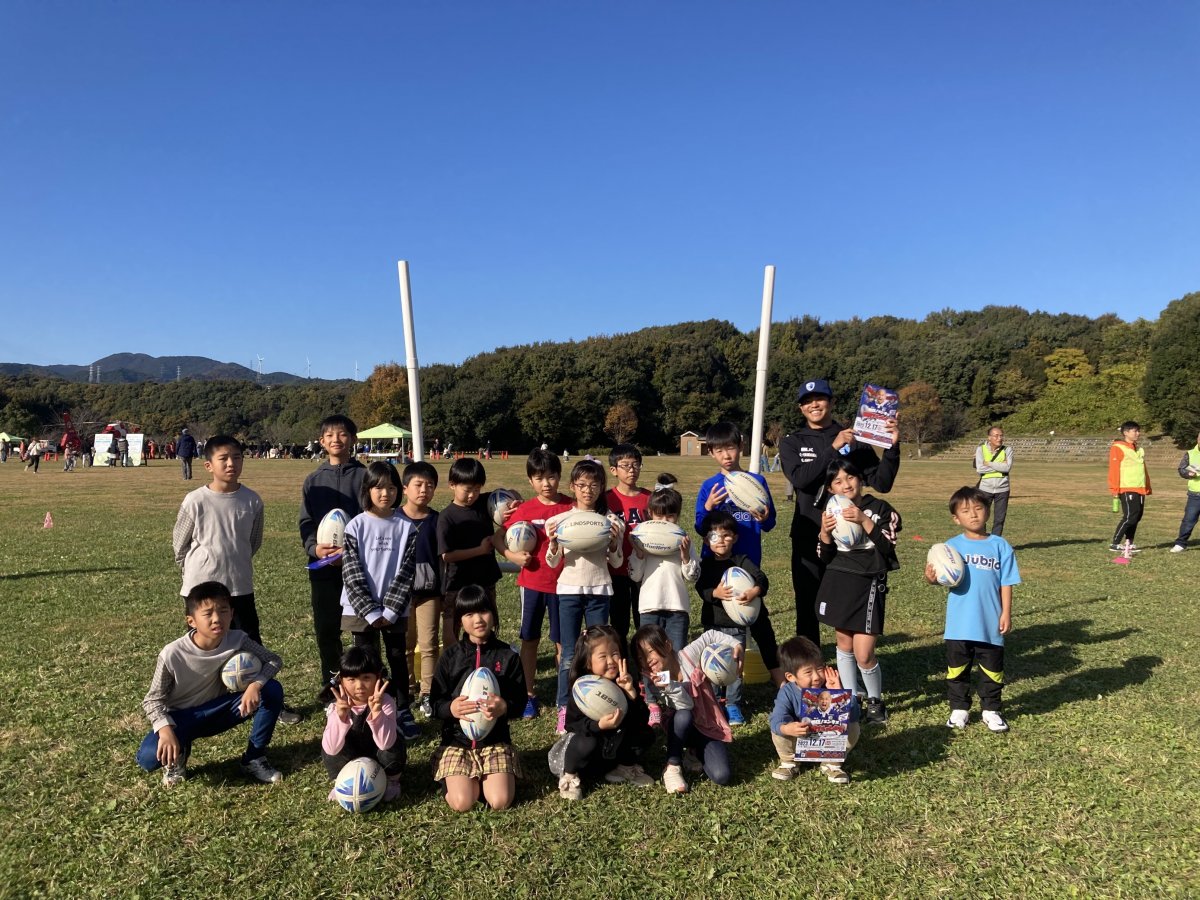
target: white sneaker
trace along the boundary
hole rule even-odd
[[[579,776],[574,774],[564,773],[559,780],[559,793],[561,798],[568,800],[580,800],[582,796],[581,782]]]
[[[173,788],[185,781],[187,776],[186,759],[181,757],[177,762],[168,765],[164,767],[162,783],[164,788]]]
[[[665,788],[668,793],[677,794],[683,794],[688,792],[688,787],[680,765],[667,765],[664,770],[662,779]]]
[[[949,718],[946,723],[946,727],[956,729],[963,729],[967,726],[969,719],[969,714],[968,710],[956,709],[951,711]]]
[[[984,710],[981,715],[982,721],[986,724],[990,731],[999,733],[1009,731],[1009,725],[999,712],[990,710]]]
[[[1188,549],[1186,546],[1176,544],[1172,546],[1170,553],[1179,553],[1184,552]]]
[[[272,767],[265,757],[259,757],[241,765],[242,772],[260,782],[268,784],[277,783],[283,780],[283,774]]]
[[[614,784],[628,783],[640,787],[648,787],[653,785],[654,780],[647,775],[640,765],[635,764],[627,766],[619,765],[605,774],[605,781]]]

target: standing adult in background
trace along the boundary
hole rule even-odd
[[[188,428],[183,428],[176,444],[176,456],[181,462],[183,480],[192,480],[192,460],[197,454],[197,445],[195,440],[189,433]]]
[[[1012,465],[1012,450],[1003,444],[1004,434],[1000,426],[994,426],[988,431],[986,441],[977,448],[975,455],[975,468],[980,477],[978,488],[991,497],[992,525],[991,534],[1002,535],[1010,493],[1009,473]]]
[[[1113,496],[1119,499],[1119,509],[1121,516],[1110,547],[1112,552],[1120,552],[1127,541],[1129,552],[1139,552],[1139,548],[1133,543],[1137,527],[1144,512],[1145,497],[1152,493],[1149,476],[1144,461],[1144,449],[1138,446],[1140,435],[1140,425],[1133,421],[1126,421],[1121,427],[1122,438],[1113,442],[1110,448],[1108,474],[1108,486]]]
[[[1188,550],[1188,542],[1192,533],[1200,518],[1200,435],[1198,435],[1196,444],[1182,458],[1178,467],[1178,474],[1187,481],[1188,491],[1186,505],[1178,536],[1171,550],[1172,554]]]
[[[796,611],[796,633],[820,645],[820,630],[814,602],[825,570],[818,558],[819,535],[825,500],[824,489],[829,464],[840,456],[848,457],[863,473],[864,484],[881,494],[891,491],[900,463],[899,439],[895,419],[887,425],[895,443],[878,457],[871,445],[857,443],[852,428],[833,420],[833,393],[827,380],[811,379],[800,385],[798,402],[805,424],[784,438],[780,444],[783,472],[794,490],[796,508],[791,529],[792,551],[792,574]]]

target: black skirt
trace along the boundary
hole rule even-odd
[[[884,630],[886,596],[888,589],[886,573],[870,576],[866,576],[834,570],[826,570],[820,586],[816,600],[817,617],[822,623],[843,631],[872,634],[882,634]]]

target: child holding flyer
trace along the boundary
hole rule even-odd
[[[813,733],[813,720],[821,718],[805,708],[804,697],[805,691],[815,689],[841,689],[841,683],[836,669],[826,665],[819,647],[805,637],[797,636],[784,642],[779,649],[780,663],[785,672],[785,683],[778,692],[770,719],[772,740],[780,761],[778,766],[772,773],[773,778],[784,781],[792,779],[797,773],[795,758],[798,738],[803,738]],[[850,780],[841,763],[821,763],[820,770],[832,784],[847,784]],[[855,721],[851,721],[847,730],[847,750],[856,744],[861,726]]]

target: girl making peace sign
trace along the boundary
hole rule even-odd
[[[571,687],[582,675],[591,674],[613,680],[628,697],[627,713],[614,712],[595,722],[582,713],[575,702],[573,692],[568,691],[566,726],[568,735],[559,787],[560,796],[569,800],[581,799],[582,793],[582,776],[615,784],[630,783],[640,787],[651,787],[654,783],[637,762],[654,741],[654,734],[648,723],[649,711],[628,668],[627,661],[621,657],[618,633],[609,625],[592,625],[581,634],[576,645],[570,673]]]
[[[341,657],[339,671],[320,699],[326,703],[327,724],[322,739],[322,758],[330,777],[336,778],[342,767],[354,759],[365,756],[376,760],[387,774],[388,784],[383,798],[385,802],[397,799],[401,791],[401,774],[406,762],[406,746],[404,741],[397,742],[397,713],[394,699],[387,692],[388,682],[376,648],[369,645],[357,645],[349,648]],[[336,799],[331,790],[329,799]]]

